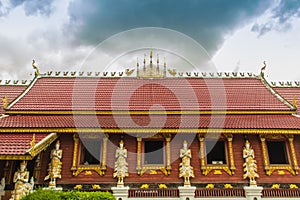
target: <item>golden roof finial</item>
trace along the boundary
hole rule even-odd
[[[144,59],[143,62],[145,66],[146,63],[146,54],[144,54]]]
[[[296,109],[298,105],[298,99],[294,97],[292,101],[292,104]]]
[[[6,109],[8,105],[7,98],[5,95],[2,99],[3,107],[3,109]]]
[[[150,52],[150,62],[152,65],[152,49]]]
[[[166,67],[166,58],[164,56],[164,67]]]
[[[35,60],[32,61],[32,66],[35,70],[35,76],[38,76],[39,75],[39,71],[36,65],[35,64]]]
[[[159,54],[157,54],[157,64],[159,64]]]
[[[261,76],[264,77],[264,72],[267,66],[266,65],[266,61],[263,62],[264,65],[261,69]]]
[[[137,57],[137,67],[139,67],[139,62]]]

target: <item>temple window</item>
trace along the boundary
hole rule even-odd
[[[81,141],[80,147],[81,151],[80,160],[80,165],[98,165],[100,164],[101,154],[101,140],[86,140],[83,144]],[[88,149],[86,148],[87,146],[88,148]]]
[[[279,174],[284,174],[288,172],[294,175],[298,174],[299,167],[297,162],[295,149],[294,146],[294,139],[293,135],[287,134],[283,135],[260,135],[261,146],[262,150],[264,164],[264,168],[266,172],[266,174],[270,176],[275,170]]]
[[[207,141],[205,142],[206,146],[206,150],[207,156],[206,155],[207,160],[207,164],[226,164],[226,156],[225,141],[216,141],[218,142],[212,141]]]
[[[214,174],[221,174],[223,169],[227,174],[232,175],[233,175],[235,170],[232,145],[233,135],[229,134],[225,134],[220,136],[220,137],[215,138],[211,138],[207,137],[207,139],[204,134],[199,134],[198,136],[200,147],[200,158],[201,168],[203,175],[207,175],[212,171],[214,171]]]
[[[89,175],[93,171],[97,173],[101,176],[103,176],[106,170],[106,162],[107,144],[108,136],[106,135],[86,134],[82,136],[79,138],[77,134],[74,134],[73,138],[74,142],[73,153],[73,161],[71,170],[73,171],[73,176],[77,176],[81,173],[84,172]]]
[[[137,168],[136,168],[139,175],[143,175],[146,171],[147,172],[151,174],[155,174],[159,171],[166,175],[166,176],[170,174],[171,169],[170,152],[170,143],[171,137],[169,134],[163,135],[158,134],[150,138],[144,139],[137,137]]]
[[[288,157],[286,149],[286,142],[284,141],[266,141],[267,145],[268,153],[270,164],[289,164]]]
[[[144,144],[144,164],[164,164],[164,141],[145,141]]]

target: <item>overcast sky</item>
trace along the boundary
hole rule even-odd
[[[300,1],[296,0],[220,0],[102,0],[0,0],[0,79],[29,79],[33,71],[31,65],[32,59],[36,60],[41,72],[52,70],[82,70],[82,62],[99,43],[115,34],[135,28],[150,27],[159,27],[171,29],[182,33],[190,37],[202,45],[212,58],[218,71],[247,71],[258,73],[264,60],[268,64],[266,72],[269,80],[300,80]],[[106,56],[110,57],[110,48],[100,50]],[[143,37],[136,37],[135,40],[143,40]],[[129,67],[135,64],[128,62]],[[105,67],[100,65],[95,67]]]

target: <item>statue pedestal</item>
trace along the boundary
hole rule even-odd
[[[113,193],[113,194],[117,200],[127,200],[128,198],[128,192],[129,188],[127,185],[126,187],[122,186],[117,186],[119,187],[113,187],[111,188]]]
[[[42,189],[45,190],[50,190],[61,191],[64,189],[61,187],[56,187],[50,186]]]
[[[249,200],[254,200],[252,199],[261,200],[262,193],[263,187],[255,186],[247,186],[245,187],[244,187],[246,199]]]
[[[180,200],[185,200],[189,199],[190,200],[194,200],[195,193],[196,187],[194,186],[187,185],[183,186],[179,186],[178,188],[179,190]]]
[[[0,190],[0,200],[3,198],[1,197],[5,195],[5,191],[4,190]]]

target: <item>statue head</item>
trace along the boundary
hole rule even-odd
[[[184,140],[183,145],[184,148],[187,148],[187,142],[188,141]]]
[[[59,139],[56,143],[55,147],[57,151],[60,147],[60,144]]]
[[[119,142],[120,148],[123,148],[124,144],[123,140],[122,140]]]
[[[246,139],[245,146],[247,149],[250,148],[250,142],[247,140]]]
[[[27,164],[27,162],[26,161],[22,161],[20,164],[20,171],[23,172],[25,171]]]

